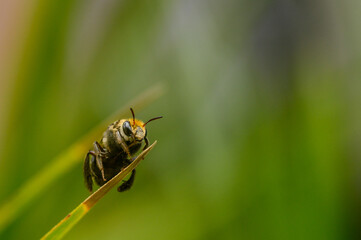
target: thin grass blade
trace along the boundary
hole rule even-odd
[[[156,144],[158,142],[156,141],[141,153],[131,164],[105,184],[96,191],[85,200],[69,214],[61,221],[48,232],[41,240],[57,239],[61,239],[82,217],[84,217],[87,212],[107,193],[123,179],[130,173],[149,152]]]

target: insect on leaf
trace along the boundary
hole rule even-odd
[[[163,85],[159,84],[150,88],[142,93],[123,107],[117,111],[98,125],[60,154],[58,156],[51,160],[49,164],[27,181],[11,196],[4,201],[0,207],[0,232],[5,229],[8,225],[20,215],[22,211],[29,207],[30,203],[40,195],[60,177],[69,171],[73,167],[83,159],[84,154],[88,149],[94,139],[100,136],[104,130],[104,127],[115,120],[127,115],[129,107],[130,105],[138,109],[143,108],[161,96],[164,91]]]

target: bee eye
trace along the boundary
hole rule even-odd
[[[123,126],[123,131],[127,136],[131,136],[132,134],[132,129],[129,121],[126,121],[124,122],[122,128]]]

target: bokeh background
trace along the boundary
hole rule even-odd
[[[165,118],[148,125],[150,141],[158,139],[158,144],[146,160],[140,164],[135,184],[131,191],[120,194],[113,189],[64,239],[347,239],[360,239],[361,149],[361,27],[361,1],[311,0],[300,1],[270,0],[251,1],[243,0],[183,0],[52,0],[0,0],[0,204],[54,158],[90,129],[144,90],[160,83],[166,88],[165,95],[135,115],[144,120],[161,115]],[[0,234],[0,239],[38,239],[89,195],[83,184],[82,163],[77,165],[59,179]]]

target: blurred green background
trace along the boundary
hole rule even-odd
[[[157,146],[139,166],[135,183],[131,191],[119,194],[114,188],[64,239],[329,239],[360,239],[361,195],[361,111],[361,14],[361,1],[312,0],[300,1],[270,0],[251,1],[243,0],[210,1],[114,0],[34,0],[26,1],[0,0],[0,204],[65,149],[94,126],[149,87],[162,83],[166,90],[164,95],[144,110],[135,112],[137,117],[144,120],[161,115],[165,118],[148,125],[150,141],[158,140]],[[89,195],[83,184],[81,161],[35,200],[0,235],[0,239],[38,239]]]

